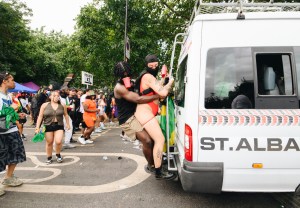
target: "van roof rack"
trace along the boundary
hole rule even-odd
[[[270,0],[269,2],[261,3],[255,3],[255,0],[238,0],[236,3],[234,0],[230,2],[226,3],[225,2],[221,3],[203,3],[203,0],[196,0],[195,4],[188,26],[190,26],[192,22],[195,17],[196,16],[200,14],[205,14],[228,13],[237,13],[239,14],[245,12],[283,12],[296,11],[300,11],[300,3],[274,3],[274,0]]]

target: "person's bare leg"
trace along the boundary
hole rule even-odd
[[[155,175],[156,179],[161,180],[159,179],[164,179],[168,180],[173,178],[174,176],[175,175],[167,171],[162,172],[162,160],[163,150],[165,139],[161,129],[157,120],[154,116],[150,107],[146,104],[139,104],[136,109],[135,116],[140,123],[144,126],[144,128],[153,140],[154,141],[153,154],[155,170]]]
[[[162,156],[163,152],[164,140],[165,140],[158,122],[155,117],[146,123],[144,127],[147,132],[154,141],[153,154],[155,168],[160,168],[162,163]]]
[[[6,173],[5,178],[9,178],[12,177],[12,176],[17,165],[18,164],[9,164],[8,166],[7,164],[7,169]]]
[[[100,116],[97,116],[95,124],[95,128],[98,128],[100,125],[101,120]]]
[[[137,132],[136,135],[137,139],[142,142],[143,148],[143,153],[147,161],[150,166],[154,166],[153,151],[154,142],[149,135],[144,129],[143,131]]]
[[[90,136],[93,131],[95,127],[94,126],[92,127],[87,127],[83,135],[83,137],[87,139],[91,137]]]
[[[64,132],[63,134],[63,130],[57,130],[59,131],[55,131],[54,134],[54,140],[56,145],[55,148],[56,154],[60,154],[62,146],[62,141]]]
[[[45,133],[46,145],[46,153],[47,157],[52,157],[52,153],[54,138],[54,132],[47,132]]]

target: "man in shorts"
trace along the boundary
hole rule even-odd
[[[0,172],[6,170],[6,173],[1,185],[0,186],[0,196],[4,195],[5,193],[2,185],[14,187],[19,186],[23,184],[23,182],[13,174],[17,164],[26,161],[26,156],[25,151],[22,140],[17,127],[15,123],[10,122],[10,126],[8,130],[0,132]],[[3,107],[11,107],[17,111],[18,106],[12,103],[11,97],[7,94],[8,90],[15,88],[15,84],[13,76],[10,74],[5,72],[1,72],[0,75],[0,110],[1,108],[3,113]],[[18,114],[19,118],[25,118],[26,114],[22,112]],[[2,118],[0,122],[4,122],[3,121]],[[15,117],[15,115],[12,116]],[[14,112],[9,115],[14,113]]]
[[[125,134],[133,140],[137,139],[142,142],[143,146],[143,152],[146,159],[148,163],[145,167],[145,171],[151,173],[155,173],[153,157],[153,141],[148,134],[137,120],[134,115],[136,108],[137,104],[142,103],[146,103],[150,102],[159,98],[159,95],[143,96],[139,96],[137,93],[133,92],[133,86],[129,86],[124,84],[124,78],[127,79],[130,77],[130,72],[131,70],[129,64],[126,62],[118,62],[114,68],[114,74],[118,81],[114,89],[114,95],[118,111],[118,117],[119,123],[121,127]]]

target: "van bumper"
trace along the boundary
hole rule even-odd
[[[180,176],[181,183],[183,188],[185,191],[205,193],[214,193],[216,194],[221,192],[222,190],[223,176],[223,163],[215,162],[189,162],[185,160],[183,162],[183,167],[181,167]]]

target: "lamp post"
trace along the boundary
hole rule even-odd
[[[126,52],[127,48],[126,50],[127,40],[127,23],[128,9],[128,0],[126,0],[125,15],[125,27],[124,42],[124,61],[127,61],[126,54]]]

